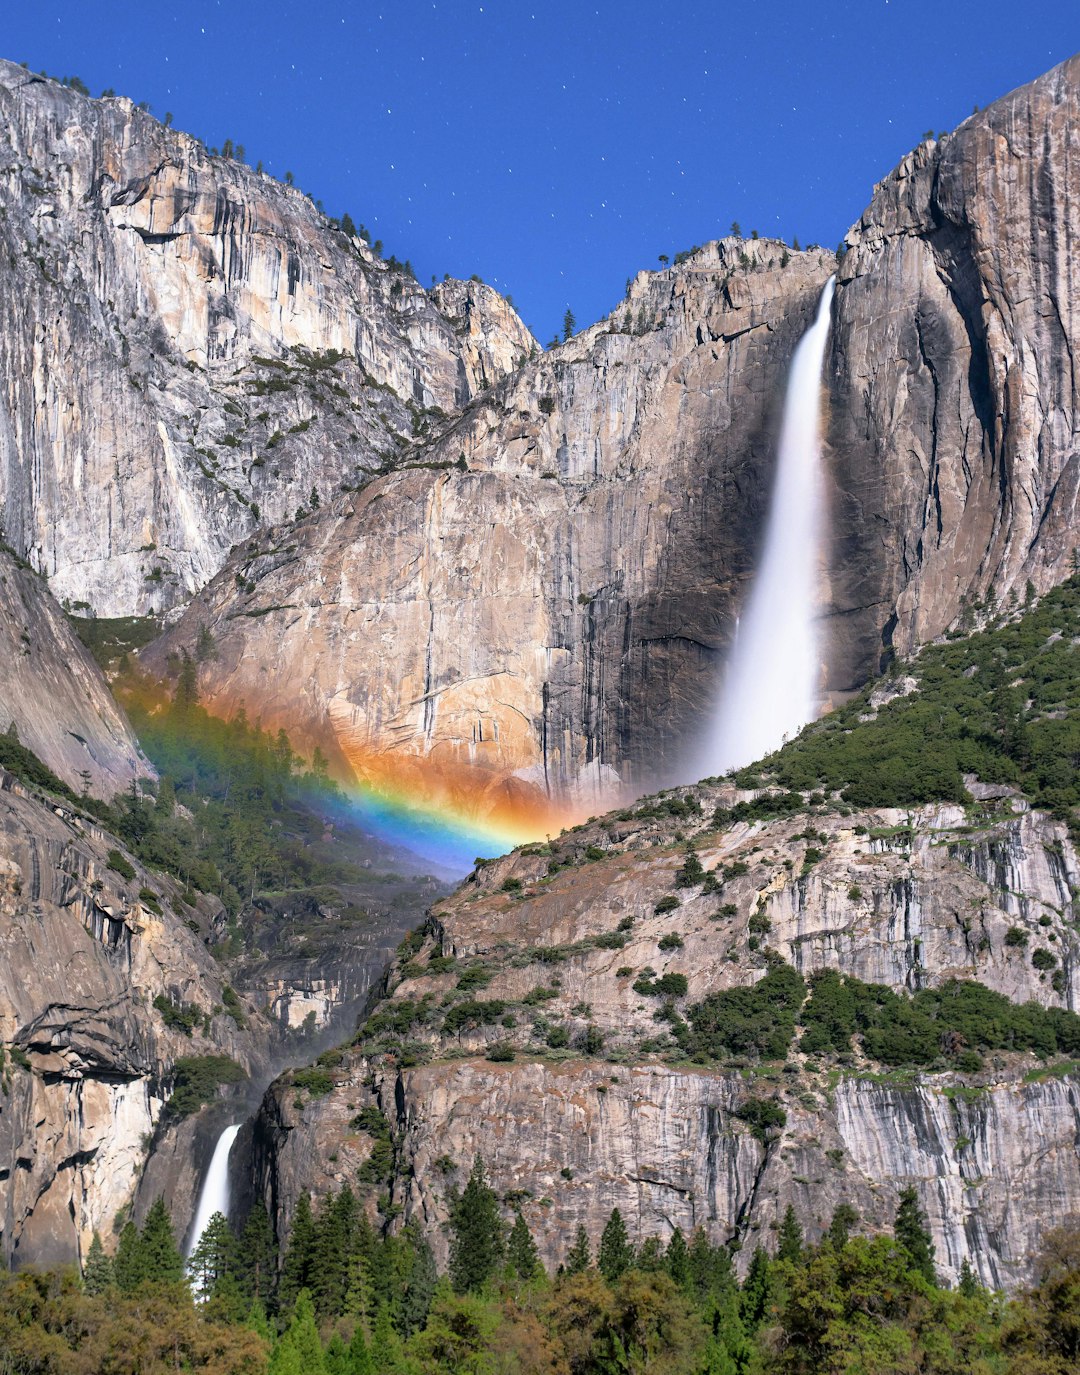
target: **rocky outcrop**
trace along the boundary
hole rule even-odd
[[[336,228],[305,195],[166,127],[122,97],[94,101],[7,62],[0,63],[0,501],[7,541],[50,578],[59,597],[89,603],[99,615],[128,615],[175,606],[216,572],[233,544],[264,521],[278,521],[379,467],[395,465],[425,435],[536,345],[512,310],[489,289],[444,287],[452,322],[407,271],[377,259],[363,241]]]
[[[739,1242],[741,1270],[758,1244],[775,1251],[775,1233],[789,1203],[816,1241],[841,1201],[856,1208],[868,1232],[891,1228],[900,1190],[914,1184],[929,1220],[940,1274],[954,1284],[965,1259],[989,1286],[1012,1288],[1027,1278],[1049,1224],[1080,1211],[1078,1075],[1022,1083],[1020,1076],[973,1090],[944,1078],[892,1083],[849,1075],[830,1087],[821,1078],[788,1076],[782,1086],[764,1086],[787,1115],[783,1133],[762,1144],[736,1114],[747,1100],[747,1085],[741,1074],[576,1060],[499,1065],[468,1058],[391,1073],[361,1061],[328,1099],[305,1103],[283,1088],[265,1103],[258,1124],[267,1195],[285,1228],[301,1189],[319,1197],[352,1182],[371,1154],[372,1138],[355,1126],[358,1105],[380,1106],[400,1135],[395,1200],[424,1230],[445,1265],[451,1189],[461,1187],[478,1153],[497,1192],[521,1207],[548,1265],[563,1261],[580,1224],[596,1244],[614,1206],[619,1208],[635,1242],[703,1227],[714,1241]]]
[[[322,1194],[354,1178],[374,1148],[357,1106],[378,1106],[396,1136],[393,1201],[444,1247],[449,1191],[480,1153],[499,1192],[521,1203],[550,1264],[560,1262],[580,1223],[596,1239],[614,1205],[639,1238],[703,1225],[716,1240],[765,1245],[791,1202],[813,1235],[823,1230],[838,1202],[853,1203],[870,1229],[890,1226],[900,1189],[914,1184],[931,1221],[939,1267],[953,1279],[966,1258],[988,1284],[1013,1286],[1025,1277],[1047,1220],[1080,1210],[1079,1085],[1069,1064],[1046,1070],[1031,1056],[1002,1051],[973,1073],[885,1073],[856,1054],[830,1064],[790,1048],[785,1064],[741,1070],[690,1063],[667,1036],[672,1019],[709,994],[755,982],[778,955],[805,974],[831,969],[911,991],[953,978],[977,981],[1015,1000],[1076,1009],[1080,1001],[1075,905],[1080,863],[1064,828],[1007,794],[970,806],[847,813],[825,805],[786,819],[713,828],[713,810],[738,800],[730,790],[702,787],[687,795],[674,816],[661,807],[595,824],[484,866],[449,899],[434,906],[424,940],[399,959],[363,1044],[345,1057],[332,1093],[315,1099],[281,1082],[268,1093],[254,1132],[254,1187],[287,1223],[301,1190]],[[739,1113],[756,1096],[782,1108],[784,1126],[756,1134]],[[653,997],[639,983],[666,974],[683,974],[687,992]],[[689,838],[708,872],[688,887],[678,884]],[[494,1015],[464,1015],[450,1028],[446,1011],[471,999],[497,1006]],[[404,1043],[404,1069],[378,1052],[380,1040]],[[512,1064],[479,1058],[496,1043],[515,1048]]]
[[[834,533],[831,555],[834,642],[832,675],[837,686],[857,679],[877,654],[893,647],[902,655],[944,631],[967,604],[992,596],[1002,602],[1032,581],[1040,592],[1067,575],[1076,541],[1080,446],[1077,439],[1078,381],[1073,361],[1080,336],[1080,275],[1074,251],[1080,195],[1074,135],[1080,116],[1079,55],[973,116],[941,140],[924,142],[877,187],[869,208],[849,234],[839,276],[828,378]]]
[[[296,529],[280,530],[244,550],[154,657],[193,640],[199,621],[212,621],[224,647],[207,687],[213,701],[244,700],[335,753],[342,772],[542,833],[557,819],[598,811],[625,792],[703,772],[695,753],[754,562],[771,480],[773,422],[789,359],[828,274],[839,271],[826,369],[829,534],[823,568],[826,697],[846,694],[888,659],[938,635],[983,599],[1049,587],[1069,570],[1076,524],[1075,353],[1080,285],[1070,252],[1080,194],[1071,143],[1080,114],[1080,57],[972,117],[940,142],[923,144],[879,185],[838,266],[831,253],[790,254],[780,243],[721,240],[665,272],[638,275],[613,315],[481,395],[422,455],[434,468],[385,477]]]
[[[127,788],[133,779],[153,773],[142,755],[128,722],[114,700],[104,678],[40,578],[0,548],[0,731],[15,727],[19,740],[73,789],[108,799]]]
[[[712,707],[716,670],[730,637],[767,501],[774,423],[787,364],[834,263],[826,253],[789,256],[780,243],[722,241],[668,273],[640,275],[612,317],[529,365],[481,399],[425,453],[428,466],[380,478],[313,519],[251,542],[144,660],[157,671],[208,622],[220,651],[203,676],[204,698],[223,711],[242,699],[309,750],[319,743],[345,774],[391,785],[442,806],[542,832],[567,805],[591,812],[620,780],[629,787],[680,765],[683,745]]]
[[[116,841],[71,808],[47,804],[0,770],[0,1045],[3,1055],[0,1107],[0,1252],[7,1263],[54,1265],[83,1257],[95,1229],[108,1241],[132,1207],[138,1217],[156,1192],[166,1192],[174,1204],[174,1218],[183,1228],[198,1184],[196,1149],[207,1134],[202,1119],[169,1126],[161,1117],[180,1057],[228,1055],[249,1075],[261,1077],[268,1067],[268,1027],[254,1007],[244,1007],[240,1022],[223,1011],[224,975],[192,927],[215,922],[221,905],[204,898],[195,910],[182,905],[178,885],[144,869],[116,848]],[[121,876],[126,862],[134,877]],[[158,1154],[172,1162],[163,1169]]]

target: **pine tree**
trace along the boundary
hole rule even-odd
[[[187,1263],[187,1270],[196,1293],[207,1299],[214,1291],[218,1281],[235,1270],[237,1265],[237,1242],[224,1215],[219,1211],[213,1214],[207,1223]]]
[[[197,705],[199,700],[196,664],[185,648],[182,652],[181,665],[173,700],[173,710],[177,716],[182,718],[190,714],[192,708]]]
[[[563,322],[563,342],[567,341],[573,337],[576,329],[576,320],[571,308],[567,306]]]
[[[592,1262],[589,1238],[584,1226],[579,1224],[574,1243],[567,1255],[564,1265],[565,1272],[570,1275],[583,1273],[589,1269]]]
[[[598,1264],[601,1273],[609,1283],[613,1283],[633,1264],[633,1249],[630,1243],[626,1227],[618,1209],[614,1208],[601,1236]]]
[[[841,1249],[847,1244],[852,1230],[859,1222],[859,1214],[850,1204],[843,1202],[837,1205],[825,1235],[829,1243],[837,1250]]]
[[[959,1274],[958,1290],[965,1298],[971,1298],[978,1294],[981,1286],[966,1256],[962,1262]]]
[[[160,1195],[150,1207],[140,1236],[138,1249],[143,1280],[152,1283],[165,1283],[182,1282],[184,1278],[184,1262],[176,1243],[169,1214],[163,1199]]]
[[[789,1204],[786,1209],[779,1232],[778,1259],[796,1263],[800,1260],[803,1250],[803,1232],[796,1215],[793,1206]]]
[[[911,1269],[920,1274],[931,1284],[936,1284],[936,1274],[934,1266],[934,1248],[925,1213],[920,1208],[916,1191],[912,1186],[901,1191],[894,1229],[895,1240],[907,1255]]]
[[[407,1259],[403,1274],[399,1276],[396,1325],[402,1336],[407,1339],[415,1332],[422,1330],[428,1318],[438,1279],[433,1253],[430,1246],[414,1223],[409,1223],[396,1241]]]
[[[349,1375],[374,1375],[374,1363],[365,1338],[362,1325],[357,1322],[348,1350],[349,1364],[347,1368]]]
[[[450,1220],[452,1232],[449,1271],[454,1288],[458,1293],[477,1292],[500,1265],[504,1252],[503,1227],[495,1194],[486,1183],[482,1158],[477,1154],[466,1188],[454,1204]]]
[[[290,1341],[300,1359],[300,1367],[305,1375],[325,1375],[326,1369],[323,1350],[319,1336],[310,1291],[305,1288],[300,1290],[297,1296],[292,1317],[283,1339]]]
[[[677,1226],[670,1239],[665,1255],[665,1268],[675,1284],[685,1292],[690,1288],[690,1274],[689,1251],[684,1236]]]
[[[217,659],[218,653],[216,641],[213,634],[205,623],[201,623],[199,628],[194,656],[197,663],[202,663]]]
[[[326,1347],[324,1355],[324,1363],[326,1375],[351,1375],[349,1355],[340,1333],[335,1331],[332,1335]]]
[[[282,1266],[278,1291],[278,1311],[284,1315],[290,1314],[299,1292],[306,1287],[311,1278],[314,1236],[315,1231],[309,1195],[301,1193],[296,1209]]]
[[[240,1240],[238,1274],[242,1291],[249,1300],[258,1300],[265,1308],[273,1298],[276,1281],[277,1249],[270,1221],[264,1205],[260,1202],[254,1205],[246,1220]]]
[[[525,1281],[533,1279],[542,1269],[538,1250],[523,1215],[519,1210],[509,1236],[508,1251],[509,1265],[519,1278]]]
[[[746,1328],[751,1332],[757,1329],[764,1319],[767,1307],[770,1275],[770,1261],[768,1255],[763,1248],[759,1247],[754,1252],[746,1278],[743,1284],[740,1300],[740,1309],[742,1320]]]
[[[703,1228],[698,1227],[693,1235],[688,1252],[688,1267],[689,1291],[699,1307],[703,1309],[731,1295],[737,1289],[729,1252],[724,1247],[711,1245]]]
[[[246,1326],[269,1341],[272,1334],[265,1308],[261,1300],[257,1297],[252,1302],[244,1321]]]
[[[113,1283],[113,1264],[111,1259],[105,1252],[99,1233],[95,1230],[91,1241],[83,1271],[84,1291],[91,1296],[99,1295],[107,1290]]]
[[[342,1312],[349,1282],[349,1263],[356,1217],[356,1199],[347,1183],[336,1197],[328,1198],[315,1225],[312,1246],[312,1267],[310,1285],[316,1310],[321,1317]]]
[[[124,1226],[121,1232],[117,1250],[113,1263],[113,1272],[116,1285],[124,1294],[133,1293],[144,1277],[143,1272],[139,1233],[134,1223],[129,1220]]]

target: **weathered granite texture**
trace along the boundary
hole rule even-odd
[[[275,529],[248,543],[143,660],[157,671],[208,622],[219,640],[219,657],[203,674],[204,697],[223,710],[242,700],[310,750],[317,742],[342,768],[459,810],[543,829],[550,809],[594,811],[621,778],[629,787],[683,766],[682,750],[712,708],[717,668],[729,641],[767,500],[775,415],[788,362],[835,262],[821,252],[791,256],[778,243],[726,240],[702,250],[676,271],[640,275],[613,316],[524,368],[477,401],[424,455],[431,466],[382,477],[300,525]]]
[[[125,789],[133,778],[152,775],[125,716],[114,700],[105,679],[39,576],[19,565],[11,555],[0,548],[0,732],[14,724],[20,741],[78,793],[86,782],[89,793],[108,799]]]
[[[923,143],[880,183],[866,212],[849,233],[840,272],[828,378],[834,523],[830,558],[837,639],[832,675],[839,685],[891,643],[903,654],[940,633],[955,619],[964,600],[1023,593],[1027,578],[1041,591],[1066,575],[1077,540],[1077,494],[1080,477],[1078,382],[1074,361],[1080,330],[1080,271],[1075,246],[1080,229],[1080,54],[966,120],[940,141]]]
[[[287,1223],[302,1189],[320,1195],[354,1177],[373,1145],[355,1121],[359,1105],[377,1104],[394,1128],[397,1161],[391,1198],[444,1246],[448,1192],[480,1153],[499,1192],[521,1201],[548,1262],[560,1261],[580,1222],[596,1241],[612,1207],[618,1205],[638,1238],[703,1225],[715,1239],[739,1240],[745,1258],[793,1203],[812,1236],[825,1227],[838,1201],[852,1202],[871,1230],[891,1225],[899,1189],[913,1183],[930,1218],[942,1274],[954,1279],[965,1257],[989,1284],[1013,1286],[1025,1277],[1045,1226],[1080,1209],[1080,1099],[1075,1073],[1042,1073],[1031,1055],[995,1053],[978,1072],[881,1075],[857,1054],[845,1066],[816,1062],[792,1047],[784,1067],[750,1075],[681,1061],[656,1014],[664,1000],[637,993],[632,984],[646,970],[685,974],[689,992],[671,1000],[676,1014],[711,992],[753,982],[765,972],[767,947],[807,974],[827,967],[909,991],[954,978],[975,979],[1015,1000],[1075,1008],[1080,1004],[1075,895],[1080,889],[1080,863],[1063,827],[1006,796],[964,811],[954,806],[844,814],[827,807],[789,819],[713,830],[713,807],[733,802],[731,790],[699,788],[700,811],[685,818],[607,818],[552,843],[490,863],[432,911],[424,936],[393,968],[377,1016],[420,1005],[421,1015],[403,1033],[414,1068],[398,1069],[368,1046],[347,1053],[332,1094],[312,1099],[281,1080],[270,1089],[253,1129],[251,1188]],[[787,1124],[758,1142],[736,1112],[754,1096],[775,1099],[786,1112]],[[505,1004],[491,1024],[443,1030],[444,1009],[471,997]],[[689,887],[675,885],[689,837],[714,877]],[[514,1045],[518,1059],[507,1065],[480,1058],[495,1041]],[[590,1026],[603,1036],[600,1053],[582,1053],[581,1038]],[[568,1049],[544,1047],[553,1028],[567,1032]],[[1032,964],[1037,948],[1054,954],[1053,972]],[[1026,948],[1005,940],[1013,925],[1027,932]]]
[[[224,648],[205,685],[212,701],[247,703],[335,754],[341,770],[543,833],[553,818],[599,811],[623,792],[705,772],[695,754],[752,568],[771,481],[775,420],[789,359],[828,274],[839,272],[826,367],[828,533],[822,559],[823,697],[844,695],[894,652],[905,654],[944,631],[974,602],[1048,587],[1067,573],[1076,541],[1078,272],[1080,69],[1080,56],[914,151],[879,185],[838,266],[831,253],[791,254],[777,242],[721,240],[665,272],[639,274],[613,315],[487,390],[422,453],[436,467],[386,476],[298,527],[276,530],[243,549],[149,660],[192,642],[202,621],[212,622]]]
[[[68,808],[49,806],[0,770],[0,1044],[3,1048],[3,1093],[0,1097],[0,1254],[6,1262],[56,1264],[84,1257],[95,1228],[110,1243],[115,1219],[133,1206],[138,1217],[157,1192],[166,1191],[182,1229],[194,1204],[199,1156],[209,1135],[203,1120],[165,1129],[160,1114],[172,1088],[174,1064],[181,1056],[227,1054],[257,1079],[268,1070],[269,1027],[257,1009],[245,1005],[243,1030],[222,1009],[223,972],[188,923],[211,925],[221,914],[216,900],[202,898],[196,911],[180,906],[178,886],[132,861],[136,876],[128,882],[108,864],[117,842]],[[152,1002],[159,996],[200,1014],[191,1036],[169,1024]],[[151,1143],[171,1159],[171,1167],[143,1174]],[[156,894],[160,914],[149,904],[146,893]]]
[[[7,62],[0,62],[0,510],[7,540],[51,579],[58,597],[88,602],[103,616],[174,607],[216,572],[233,544],[265,520],[277,521],[372,470],[398,463],[420,439],[533,349],[536,343],[511,309],[490,288],[446,286],[443,296],[460,321],[453,323],[409,273],[377,260],[363,242],[340,231],[303,194],[229,158],[211,156],[197,139],[166,127],[124,98],[92,100]]]

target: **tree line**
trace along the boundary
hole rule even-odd
[[[740,1282],[733,1249],[712,1243],[703,1230],[634,1243],[618,1210],[613,1211],[596,1244],[580,1226],[554,1276],[547,1273],[520,1208],[510,1222],[478,1158],[463,1189],[450,1191],[448,1271],[439,1276],[430,1244],[414,1223],[392,1235],[374,1226],[348,1184],[326,1198],[316,1214],[302,1194],[280,1259],[266,1210],[256,1206],[237,1235],[218,1213],[184,1268],[163,1202],[154,1203],[141,1230],[127,1222],[112,1258],[95,1236],[82,1277],[63,1272],[0,1275],[0,1367],[6,1375],[98,1375],[198,1370],[224,1375],[468,1375],[833,1375],[961,1375],[1066,1375],[1080,1362],[1080,1228],[1049,1231],[1032,1287],[1010,1300],[986,1290],[965,1263],[956,1288],[940,1283],[927,1221],[913,1188],[902,1192],[891,1232],[861,1236],[856,1211],[841,1203],[820,1241],[809,1245],[793,1208],[787,1208],[770,1252],[758,1245]]]

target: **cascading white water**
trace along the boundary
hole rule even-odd
[[[709,767],[714,774],[742,766],[774,750],[816,716],[819,704],[820,657],[815,627],[821,511],[820,474],[821,373],[829,331],[834,278],[823,289],[814,322],[798,344],[792,360],[783,409],[776,471],[762,554],[729,658],[709,750]]]
[[[197,1246],[208,1223],[216,1211],[228,1217],[229,1201],[228,1161],[232,1146],[240,1129],[240,1123],[226,1127],[218,1139],[200,1195],[187,1253],[189,1258]]]

